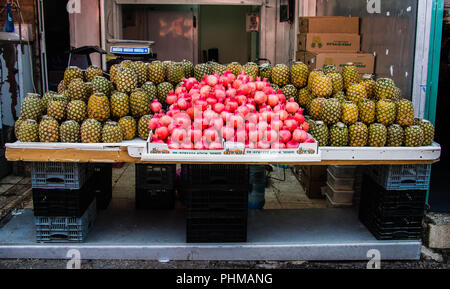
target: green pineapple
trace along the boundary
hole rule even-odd
[[[167,82],[163,82],[157,86],[157,97],[160,103],[164,105],[165,103],[166,105],[166,99],[169,93],[174,91],[173,85]]]
[[[363,123],[361,122],[357,122],[357,123],[350,126],[349,129],[349,145],[353,147],[362,147],[367,145],[368,139],[368,130],[367,126]]]
[[[115,64],[111,66],[109,71],[110,77],[110,81],[115,84],[116,84],[116,78],[118,69],[120,66],[120,64]],[[93,78],[91,81],[92,82]]]
[[[387,139],[386,146],[393,147],[398,147],[403,146],[405,138],[404,130],[401,126],[397,124],[393,124],[387,128]]]
[[[309,90],[312,91],[313,91],[314,79],[318,76],[325,76],[325,75],[322,70],[318,69],[314,69],[316,70],[311,71],[310,75],[309,73],[308,81],[307,85]]]
[[[344,92],[342,91],[340,91],[333,95],[333,98],[338,100],[341,104],[345,102],[346,101],[348,101],[346,97]]]
[[[290,83],[290,70],[286,65],[282,64],[277,64],[276,66],[272,68],[272,82],[280,87],[282,87]]]
[[[247,62],[243,67],[244,73],[248,76],[254,81],[256,81],[256,79],[259,75],[259,68],[257,64],[253,62]]]
[[[322,97],[327,98],[331,96],[333,92],[333,85],[330,77],[329,77],[325,75],[319,75],[314,78],[314,80],[312,86],[312,93],[317,97]]]
[[[243,67],[240,63],[236,62],[233,62],[227,65],[227,70],[228,70],[237,77],[238,76],[242,73],[240,72],[243,71]],[[196,76],[197,80],[199,79]]]
[[[201,64],[197,64],[194,68],[194,74],[195,78],[199,81],[202,81],[204,77],[205,76],[213,74],[213,70],[210,64],[203,63]]]
[[[341,74],[332,72],[326,75],[331,79],[332,85],[332,92],[333,96],[335,94],[343,91],[343,79],[341,75]]]
[[[381,100],[377,102],[376,109],[377,121],[382,124],[386,126],[390,126],[391,125],[395,122],[396,116],[396,107],[395,102],[389,99],[381,99]]]
[[[151,110],[151,101],[147,94],[146,94],[144,90],[140,89],[136,89],[130,96],[129,102],[130,106],[130,110],[133,117],[138,118],[139,118],[144,115],[149,114]]]
[[[422,145],[424,146],[428,146],[432,145],[434,139],[435,133],[435,129],[433,125],[430,121],[426,120],[421,120],[419,124],[419,125],[422,130],[424,134],[424,140]]]
[[[316,98],[312,100],[308,108],[308,110],[310,117],[314,120],[319,120],[321,117],[321,113],[322,107],[326,100],[325,98]]]
[[[183,58],[182,63],[184,71],[184,77],[187,78],[194,77],[194,66],[192,62],[188,60],[184,59]]]
[[[164,65],[159,61],[154,61],[147,66],[148,80],[152,82],[156,85],[160,84],[160,83],[164,82],[165,78],[165,74]]]
[[[169,81],[172,85],[176,85],[176,84],[181,82],[184,77],[184,68],[182,63],[178,62],[179,63],[175,62],[170,64],[169,65],[167,69],[167,75],[168,83]]]
[[[386,99],[395,99],[397,96],[398,92],[396,88],[395,84],[393,80],[388,78],[381,78],[376,81],[375,86],[375,96],[377,100]]]
[[[323,104],[321,110],[321,120],[325,122],[327,125],[331,125],[336,123],[339,122],[341,115],[341,106],[338,100],[331,98],[332,99],[327,99]]]
[[[423,145],[424,141],[424,133],[421,127],[416,125],[406,127],[404,131],[405,133],[405,146],[408,147],[419,147]]]
[[[68,89],[67,88],[64,84],[64,80],[61,80],[58,85],[57,88],[57,92],[58,94],[62,94],[64,90]]]
[[[95,76],[93,80],[91,81],[92,89],[92,93],[102,93],[106,95],[106,96],[110,96],[110,95],[112,91],[111,87],[110,83],[111,84],[109,80],[102,76]],[[87,96],[90,97],[90,95]]]
[[[87,87],[83,80],[79,78],[76,78],[71,81],[67,89],[67,92],[70,100],[75,100],[79,99],[86,100],[88,96],[87,93]]]
[[[81,122],[86,119],[87,115],[87,106],[85,102],[81,100],[71,100],[67,106],[67,120],[73,120],[77,122]]]
[[[148,126],[148,122],[153,118],[153,115],[149,114],[150,115],[145,115],[140,118],[138,124],[138,134],[141,139],[146,140],[148,139],[149,134],[150,130]]]
[[[144,83],[147,81],[147,64],[141,61],[135,61],[134,63],[133,61],[130,67],[134,72],[136,74],[137,82],[137,86],[140,87]]]
[[[25,120],[24,118],[20,117],[16,120],[14,127],[14,131],[16,139],[18,139],[20,127],[21,125]]]
[[[37,120],[41,117],[44,110],[41,100],[40,96],[37,94],[29,93],[23,100],[21,106],[21,117],[25,119],[32,119]]]
[[[82,124],[80,129],[81,135],[81,141],[84,143],[99,143],[101,142],[102,132],[102,123],[94,119],[86,119]]]
[[[292,84],[298,89],[300,89],[306,86],[307,84],[309,73],[309,69],[307,65],[301,62],[294,62],[291,67],[290,69],[291,79]]]
[[[41,121],[39,125],[39,138],[41,142],[58,142],[59,140],[59,125],[57,120],[50,116],[44,115],[46,116],[43,116]]]
[[[104,122],[105,121],[110,117],[110,107],[108,98],[104,94],[100,93],[94,93],[89,99],[87,107],[87,111],[89,119],[94,119],[100,122]]]
[[[79,123],[73,120],[69,120],[62,123],[59,129],[59,131],[61,142],[68,143],[77,143],[81,142],[81,136],[80,127]]]
[[[121,118],[120,118],[119,122],[118,122],[122,130],[123,139],[126,140],[133,140],[136,135],[137,124],[135,119],[133,117],[129,116],[125,116]]]
[[[381,147],[385,146],[387,139],[387,130],[385,126],[379,123],[374,123],[369,126],[369,130],[368,145],[372,147]]]
[[[268,63],[264,63],[259,66],[260,75],[262,79],[266,79],[269,82],[273,81],[272,80],[272,65]]]
[[[18,137],[17,137],[20,142],[38,142],[39,140],[39,126],[36,120],[32,119],[25,119],[21,124],[18,131]]]
[[[227,67],[225,65],[213,62],[214,63],[211,63],[212,68],[213,72],[213,74],[216,73],[220,76],[222,76],[225,72],[226,70],[227,72]]]
[[[344,123],[338,122],[338,123],[331,126],[329,130],[330,138],[330,146],[337,147],[343,147],[348,146],[348,138],[349,132],[348,128]]]
[[[282,92],[285,96],[287,100],[291,99],[292,98],[296,99],[297,97],[297,90],[294,85],[287,85],[282,88]]]
[[[102,129],[102,141],[105,143],[119,143],[123,141],[122,129],[118,123],[113,121],[107,121],[104,125]]]
[[[120,118],[127,115],[128,114],[130,109],[129,98],[127,94],[126,93],[118,92],[114,92],[111,96],[110,100],[111,114],[114,117]]]
[[[310,132],[314,139],[318,142],[319,146],[327,146],[329,141],[329,134],[328,127],[321,121],[315,121],[314,125],[310,128]]]
[[[117,72],[116,79],[116,83],[117,89],[119,92],[130,93],[136,89],[138,84],[137,76],[133,69],[130,68],[120,67]]]
[[[298,91],[298,96],[296,99],[300,106],[304,108],[307,108],[313,99],[315,98],[307,88],[303,88]]]
[[[375,82],[373,79],[373,75],[369,74],[364,74],[362,78],[361,84],[365,87],[367,93],[367,97],[370,99],[376,98],[375,97]]]
[[[93,65],[90,65],[86,70],[84,74],[87,82],[91,82],[95,77],[96,76],[103,76],[103,72],[102,69],[97,66]]]
[[[153,82],[147,81],[149,82],[144,83],[141,88],[147,93],[148,97],[150,97],[150,100],[157,99],[157,88]]]
[[[348,89],[351,85],[359,83],[359,76],[358,71],[356,67],[353,63],[347,63],[343,68],[342,75],[343,79],[344,89]]]
[[[56,92],[52,91],[47,91],[43,96],[41,100],[42,110],[43,108],[43,113],[46,113],[47,111],[47,107],[50,100],[53,99],[54,96],[59,95]]]
[[[337,65],[332,64],[330,65],[324,65],[323,67],[323,71],[325,75],[328,75],[332,73],[339,73],[339,71],[336,66]]]
[[[66,116],[66,112],[67,102],[65,97],[60,95],[56,95],[58,96],[54,96],[54,98],[50,100],[47,109],[47,114],[50,116],[54,118],[58,121],[62,121]]]
[[[63,82],[65,87],[68,87],[71,81],[76,78],[84,79],[83,71],[79,68],[75,66],[70,66],[65,70],[64,75],[64,82]]]
[[[348,99],[357,103],[362,99],[368,99],[367,92],[364,85],[360,83],[356,83],[358,84],[354,84],[347,88],[347,97]]]

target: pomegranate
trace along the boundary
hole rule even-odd
[[[292,134],[292,140],[299,143],[303,143],[307,140],[308,136],[308,134],[304,131],[299,129],[295,129]]]
[[[297,149],[299,147],[299,143],[296,142],[292,140],[286,143],[286,148],[289,149]]]
[[[299,109],[299,104],[294,101],[294,97],[293,99],[292,97],[286,105],[286,110],[287,112],[292,114],[297,112]]]
[[[279,133],[280,139],[281,142],[286,143],[290,141],[291,139],[292,134],[291,133],[288,129],[284,127]]]

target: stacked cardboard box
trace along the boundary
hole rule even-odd
[[[299,30],[296,57],[296,60],[301,61],[308,65],[312,69],[321,68],[325,65],[335,64],[341,71],[344,65],[349,62],[354,63],[362,74],[370,74],[374,73],[374,55],[366,53],[360,51],[359,17],[301,17],[299,21]]]

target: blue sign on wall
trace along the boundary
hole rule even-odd
[[[110,51],[111,53],[126,54],[149,54],[151,49],[142,47],[143,48],[137,47],[125,47],[115,46],[111,46]]]

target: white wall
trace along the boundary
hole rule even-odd
[[[70,32],[70,43],[71,47],[78,47],[88,45],[96,45],[100,46],[100,25],[99,8],[99,4],[97,0],[81,0],[80,13],[69,14]],[[99,66],[101,65],[100,56],[97,52],[91,55],[91,59],[93,64]]]

